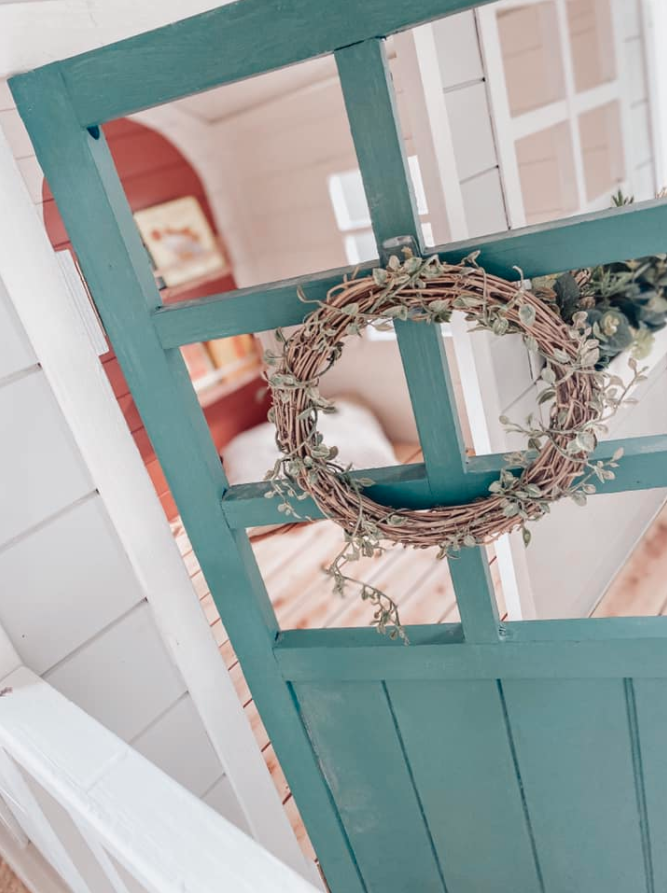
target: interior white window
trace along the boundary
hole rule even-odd
[[[344,236],[344,245],[348,263],[354,265],[377,258],[377,251],[371,227],[370,215],[359,168],[330,175],[328,182],[329,193],[338,229]],[[430,247],[434,244],[431,224],[426,218],[429,213],[422,176],[417,155],[408,156],[408,164],[414,191],[425,244]]]

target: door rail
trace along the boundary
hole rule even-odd
[[[473,252],[480,251],[479,261],[489,273],[513,280],[522,274],[527,278],[605,263],[664,251],[667,225],[667,198],[573,217],[428,249],[426,254],[437,254],[443,262],[456,263]],[[153,311],[152,318],[163,348],[170,348],[201,341],[299,324],[313,308],[298,298],[297,288],[301,287],[309,301],[324,301],[328,290],[356,272],[358,276],[366,275],[380,263],[376,260],[353,267],[342,268],[158,307]]]
[[[667,487],[667,434],[604,441],[591,456],[595,460],[609,460],[618,448],[624,448],[624,454],[613,480],[598,484],[598,489],[595,495]],[[367,491],[370,497],[381,503],[415,509],[427,509],[444,503],[433,497],[429,488],[425,465],[421,463],[353,471],[352,476],[370,477],[375,483]],[[228,487],[221,502],[223,511],[230,527],[235,529],[284,523],[285,516],[278,511],[277,501],[264,497],[271,488],[270,483],[250,483]],[[489,486],[506,463],[502,453],[470,458],[466,468],[467,500],[487,496]],[[325,518],[311,497],[299,502],[285,497],[291,504],[298,517],[290,515],[290,520],[296,523]]]

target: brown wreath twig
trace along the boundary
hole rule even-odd
[[[269,475],[278,495],[295,497],[300,490],[312,497],[322,512],[344,529],[348,546],[339,557],[343,563],[382,550],[385,541],[418,548],[439,547],[439,557],[453,556],[463,546],[484,545],[520,527],[529,540],[525,525],[548,512],[550,504],[566,494],[581,502],[594,488],[589,478],[608,479],[619,455],[610,463],[592,463],[590,457],[606,418],[615,411],[629,388],[594,369],[600,352],[583,313],[571,327],[521,282],[511,282],[489,274],[472,258],[456,265],[441,264],[437,257],[426,259],[408,256],[402,263],[394,257],[386,270],[375,270],[372,276],[347,280],[333,288],[290,339],[283,338],[283,354],[266,356],[273,368],[268,377],[274,400],[270,416],[276,425],[276,440],[284,456]],[[331,404],[318,393],[320,376],[340,358],[346,338],[361,333],[366,326],[404,318],[437,325],[448,320],[453,311],[463,312],[469,320],[498,334],[521,333],[528,346],[547,360],[542,376],[547,390],[541,399],[552,401],[548,424],[514,429],[525,432],[536,455],[530,462],[518,454],[508,457],[508,465],[524,464],[519,476],[505,468],[485,499],[462,505],[438,506],[423,511],[380,505],[363,492],[371,482],[354,478],[336,460],[337,448],[324,444],[317,430],[318,413],[332,410]],[[382,615],[382,594],[361,583],[363,596],[372,599]],[[337,574],[332,571],[339,589],[348,578]],[[384,624],[397,626],[393,614]],[[632,385],[641,378],[635,367]],[[294,514],[287,499],[283,510]],[[284,474],[288,491],[279,479]]]

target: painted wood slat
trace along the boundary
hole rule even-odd
[[[463,549],[457,558],[448,559],[449,568],[455,590],[466,642],[493,642],[499,639],[499,618],[497,605],[485,550],[481,547]]]
[[[0,789],[6,802],[12,804],[12,810],[17,820],[43,856],[67,884],[67,889],[75,893],[92,893],[67,849],[47,818],[26,781],[24,774],[5,749],[0,749]]]
[[[485,891],[536,893],[540,888],[529,831],[496,681],[445,682],[389,682],[387,689],[404,743],[406,753],[443,868],[448,893],[481,893]]]
[[[497,644],[464,643],[461,624],[407,627],[410,647],[394,643],[368,629],[295,630],[282,633],[275,654],[283,675],[292,682],[466,679],[541,679],[664,678],[667,674],[666,660],[667,617],[653,618],[615,618],[575,621],[529,621],[504,624],[505,640]],[[537,626],[540,632],[529,629]]]
[[[667,198],[579,216],[453,243],[433,249],[444,261],[455,262],[475,251],[481,251],[479,262],[491,273],[511,279],[517,279],[517,266],[529,277],[659,252],[664,248],[663,233],[667,224]],[[299,283],[310,300],[324,300],[328,289],[340,282],[345,274],[351,274],[354,268],[350,267],[230,292],[155,310],[155,324],[164,347],[301,323],[310,309],[298,299],[296,288]],[[377,265],[376,261],[360,265],[358,274],[367,274]]]
[[[617,479],[599,488],[599,493],[612,493],[637,489],[648,489],[667,486],[667,465],[665,461],[665,451],[667,447],[667,435],[652,435],[604,441],[593,454],[596,459],[609,459],[617,449],[623,448],[624,454],[616,471]],[[497,476],[504,463],[502,453],[487,456],[475,457],[469,460],[469,472],[477,476],[478,484],[474,491],[480,495],[488,491],[488,487]]]
[[[391,76],[382,41],[372,40],[336,52],[336,59],[379,255],[384,256],[393,252],[384,247],[387,241],[401,236],[411,237],[417,246],[421,242],[418,216],[396,109]],[[439,328],[407,322],[395,326],[428,475],[429,484],[435,498],[449,497],[463,479],[464,444],[454,405],[454,396]]]
[[[636,752],[638,760],[638,781],[644,785],[638,806],[645,822],[644,832],[645,855],[653,871],[653,886],[648,892],[667,890],[667,850],[664,843],[667,836],[667,753],[665,747],[667,736],[667,683],[661,679],[638,679],[629,682],[634,700],[636,713]]]
[[[616,472],[616,479],[600,486],[599,493],[614,493],[623,491],[667,487],[667,436],[660,435],[603,442],[594,455],[596,459],[609,459],[617,448],[624,447],[625,453]],[[376,485],[367,491],[376,501],[389,505],[400,505],[407,508],[428,508],[436,504],[431,495],[424,464],[415,464],[356,471],[352,474],[371,477]],[[264,497],[269,488],[268,484],[259,483],[232,486],[226,492],[221,505],[231,528],[238,528],[281,523],[284,519],[271,500]],[[469,459],[467,476],[468,500],[486,496],[490,485],[497,477],[505,462],[501,453]],[[324,517],[312,499],[294,503],[294,509],[302,519]]]
[[[309,301],[324,300],[329,289],[340,283],[346,275],[351,275],[354,267],[342,267],[320,273],[245,288],[157,308],[153,314],[153,321],[163,347],[167,348],[216,338],[257,331],[268,331],[277,328],[300,324],[313,308],[299,300],[297,288],[302,286]],[[375,261],[359,265],[359,275],[370,272],[379,262]],[[202,337],[201,332],[216,331],[215,335]]]
[[[412,237],[418,246],[421,242],[418,214],[402,136],[389,64],[383,40],[373,39],[345,47],[335,53],[340,82],[370,214],[373,231],[380,255],[395,253],[382,247],[386,241],[401,236]]]
[[[367,491],[376,501],[397,504],[396,500],[401,500],[400,504],[406,507],[427,507],[431,502],[424,464],[412,464],[365,470],[363,477],[372,474],[375,485]],[[249,527],[257,525],[281,523],[285,517],[271,504],[273,500],[265,498],[264,494],[271,488],[264,483],[235,485],[229,488],[222,501],[222,507],[231,528]],[[310,497],[303,501],[294,503],[294,508],[300,520],[317,519],[325,517]],[[352,475],[362,473],[356,470]]]
[[[417,246],[421,243],[418,217],[395,105],[393,87],[382,41],[372,40],[336,52],[336,59],[379,254],[384,258],[388,255],[387,242],[396,237],[409,236]],[[430,493],[435,502],[465,500],[467,486],[465,470],[465,444],[456,409],[453,387],[439,327],[410,322],[395,324],[396,332],[424,458]],[[466,635],[473,640],[497,636],[498,617],[486,560],[478,550],[468,555],[452,575]]]
[[[102,843],[108,852],[151,893],[210,893],[224,888],[240,893],[312,893],[314,888],[172,779],[25,668],[21,668],[2,681],[14,691],[0,701],[0,744],[24,769]]]
[[[494,120],[490,114],[485,81],[482,77],[475,83],[467,83],[446,92],[445,103],[449,118],[458,177],[459,181],[466,181],[495,167],[498,163],[494,138]]]
[[[424,458],[430,494],[436,503],[468,501],[468,483],[465,472],[465,444],[456,408],[454,390],[439,326],[408,322],[396,322],[395,327]]]
[[[418,798],[411,779],[384,686],[370,683],[298,685],[295,690],[307,727],[338,808],[368,893],[405,893],[408,889],[425,893],[442,893],[445,889]]]
[[[0,490],[4,504],[12,506],[12,511],[0,512],[0,544],[5,543],[92,492],[94,487],[58,405],[41,370],[35,368],[19,379],[6,383],[0,390],[0,440],[3,445],[3,464],[0,470]],[[46,443],[43,436],[48,430],[49,436]]]
[[[272,651],[278,628],[245,534],[230,531],[219,504],[227,482],[179,350],[163,351],[151,322],[150,311],[159,305],[159,296],[135,225],[105,141],[79,129],[57,70],[52,68],[21,82],[20,97],[23,117],[37,152],[43,158],[48,178],[90,288],[124,374],[131,388],[156,451],[223,620],[249,681],[299,805],[309,825],[318,854],[332,885],[353,893],[361,893],[362,888],[339,823],[287,685],[276,674]],[[39,102],[46,94],[51,98],[45,109]],[[104,245],[104,263],[98,246]]]
[[[110,865],[104,855],[104,850],[99,847],[94,839],[86,840],[84,836],[86,829],[84,824],[80,829],[64,807],[28,773],[23,772],[19,765],[17,769],[20,773],[47,821],[53,829],[57,829],[57,834],[67,852],[80,873],[89,893],[129,893],[126,887],[114,882],[118,880],[117,876],[111,879],[105,870]],[[115,875],[115,870],[111,868],[111,872]]]
[[[101,123],[190,94],[332,52],[339,47],[402,30],[416,24],[478,5],[490,0],[419,0],[408,7],[398,2],[389,4],[381,0],[369,0],[360,7],[354,0],[343,0],[322,6],[314,16],[308,0],[290,0],[286,3],[268,5],[262,0],[244,0],[64,61],[60,63],[79,123],[85,126]],[[115,91],[105,90],[110,80],[115,83]],[[309,22],[308,29],[298,27],[304,20]]]
[[[90,498],[73,506],[53,520],[0,552],[0,621],[19,651],[22,661],[40,675],[83,645],[143,600],[144,594],[111,524],[100,497],[95,494]]]
[[[589,893],[625,893],[629,890],[644,891],[647,887],[636,796],[632,749],[623,679],[524,680],[503,681],[509,721],[516,747],[517,758],[546,891],[585,890]]]

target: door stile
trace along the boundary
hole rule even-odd
[[[51,186],[86,279],[173,494],[214,599],[303,816],[330,884],[337,890],[366,893],[344,831],[288,684],[281,675],[273,654],[279,628],[245,531],[230,529],[222,509],[222,497],[228,485],[179,349],[163,350],[150,315],[161,301],[140,238],[101,130],[90,133],[78,125],[58,70],[50,68],[24,76],[12,85],[35,149]]]

